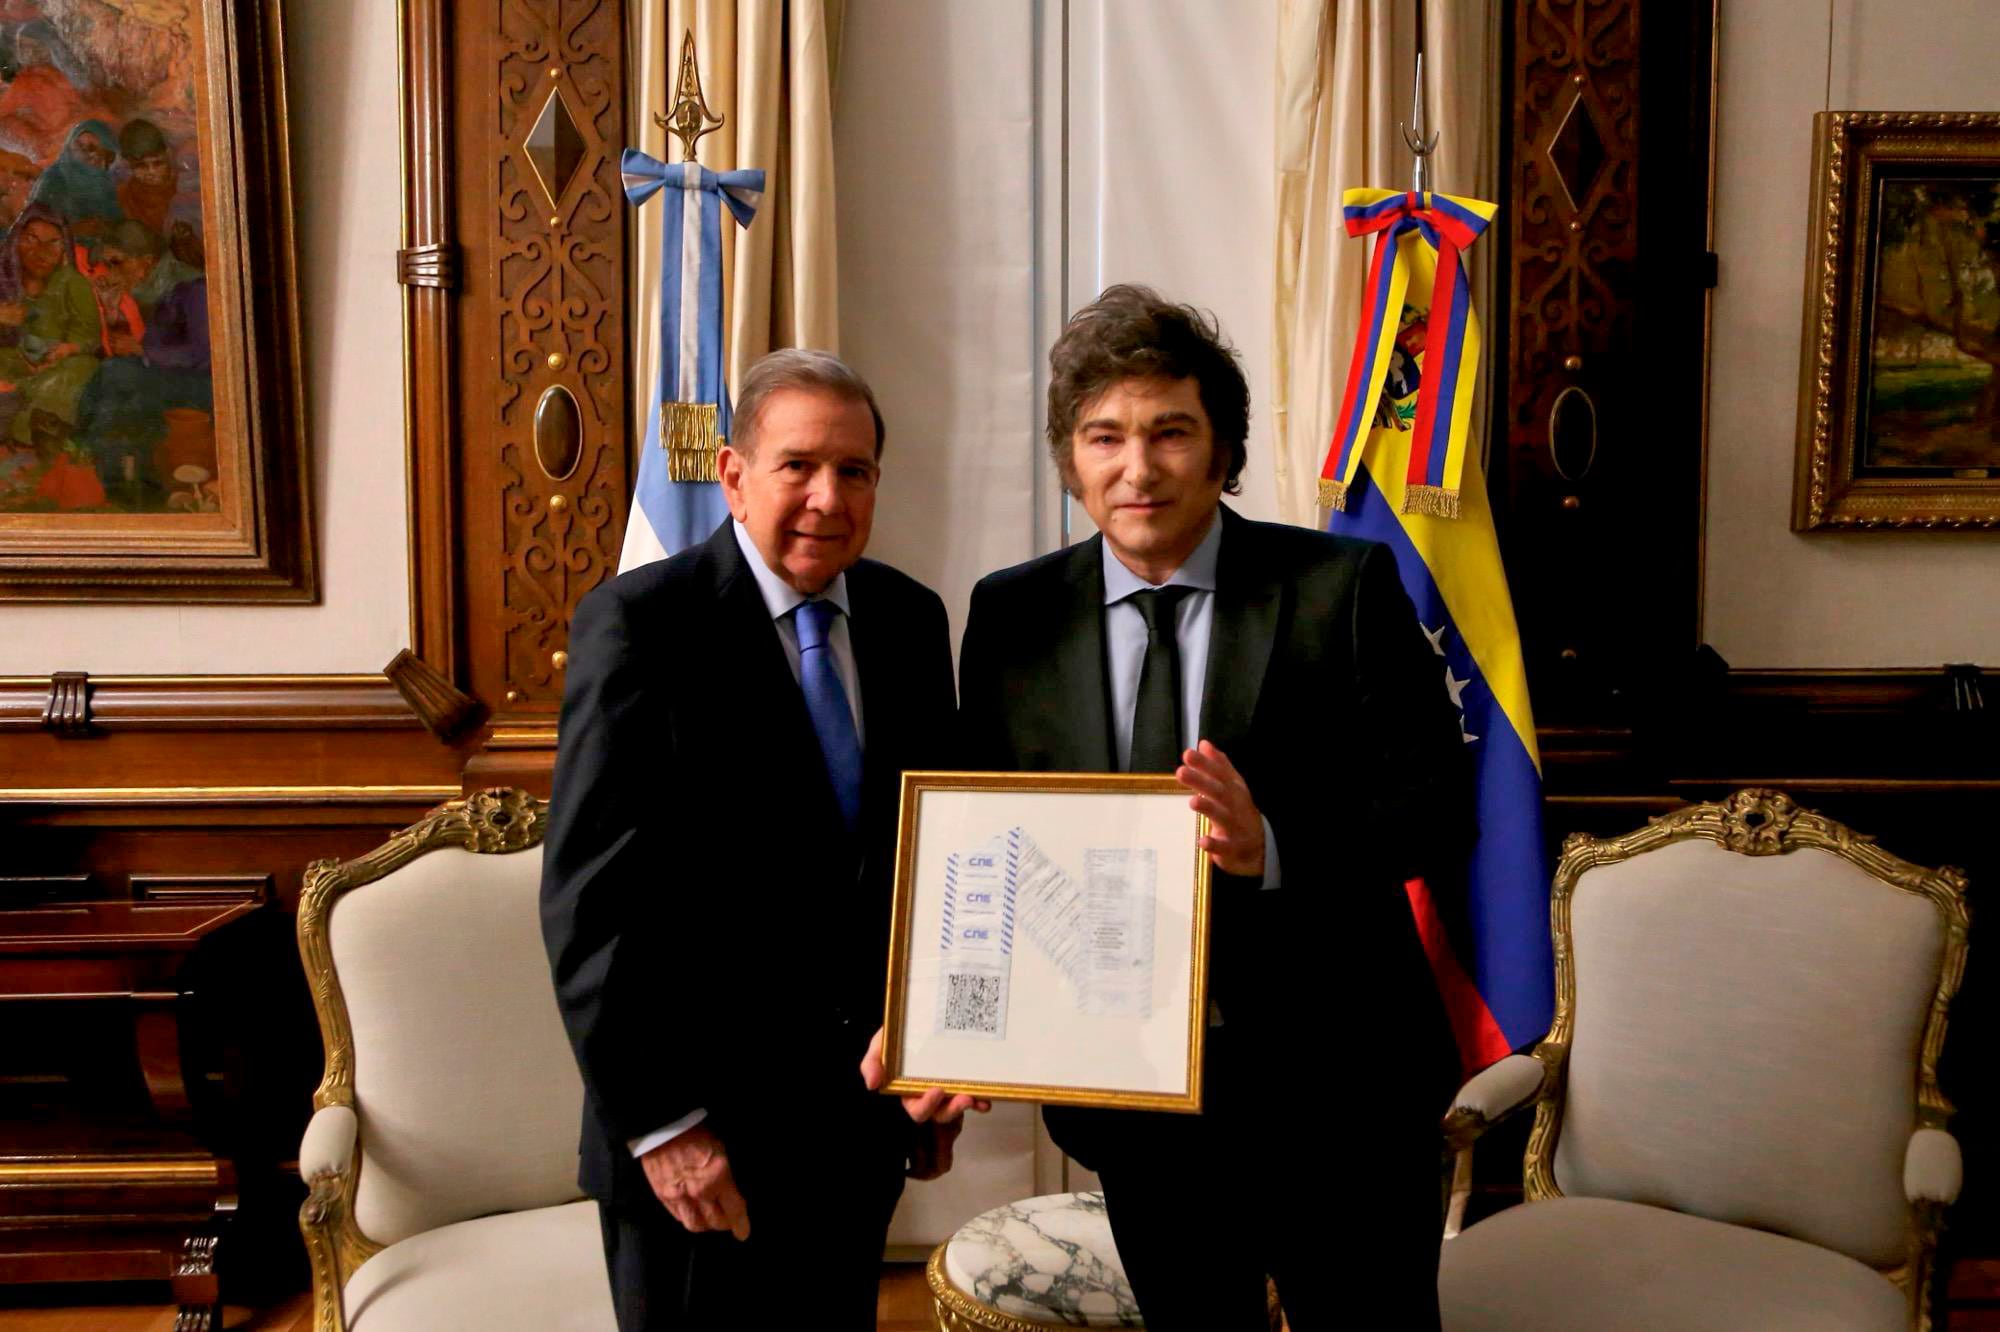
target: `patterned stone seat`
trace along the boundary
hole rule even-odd
[[[976,1216],[931,1255],[927,1273],[939,1328],[946,1332],[1010,1332],[1049,1327],[1144,1327],[1113,1241],[1101,1193],[1049,1194],[1011,1203]]]

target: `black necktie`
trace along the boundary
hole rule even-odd
[[[1128,772],[1170,772],[1179,766],[1182,749],[1180,730],[1182,683],[1176,627],[1176,607],[1192,589],[1181,585],[1137,592],[1129,598],[1147,624],[1148,640],[1136,694]]]

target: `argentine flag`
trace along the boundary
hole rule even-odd
[[[654,561],[705,539],[729,513],[715,473],[715,452],[727,440],[731,426],[729,394],[723,367],[721,212],[725,204],[739,225],[748,226],[761,199],[766,179],[763,170],[711,171],[692,161],[669,164],[629,148],[621,159],[621,178],[628,201],[637,206],[659,193],[665,213],[662,226],[661,381],[650,402],[619,568],[620,572]]]

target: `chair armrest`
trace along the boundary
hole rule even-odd
[[[322,1175],[344,1175],[351,1165],[357,1140],[358,1122],[354,1110],[346,1105],[332,1105],[316,1110],[303,1135],[299,1153],[300,1175],[308,1183]]]
[[[1479,1072],[1461,1088],[1443,1122],[1444,1133],[1451,1146],[1461,1149],[1475,1140],[1489,1127],[1537,1098],[1545,1082],[1548,1067],[1533,1055],[1513,1054]]]
[[[1904,1183],[1907,1198],[1912,1204],[1925,1203],[1951,1204],[1956,1201],[1961,1188],[1963,1169],[1960,1145],[1952,1134],[1942,1129],[1919,1128],[1912,1135],[1906,1152]]]

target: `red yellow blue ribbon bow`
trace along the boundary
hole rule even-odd
[[[1350,236],[1377,236],[1367,280],[1365,305],[1332,438],[1319,484],[1319,505],[1335,512],[1345,508],[1346,492],[1363,457],[1409,444],[1403,512],[1455,518],[1460,513],[1459,487],[1470,430],[1481,337],[1461,253],[1477,239],[1498,211],[1495,204],[1431,192],[1354,189],[1344,193],[1345,225]],[[1408,297],[1430,288],[1428,307],[1419,309]],[[1378,469],[1391,459],[1376,457],[1372,465]]]

